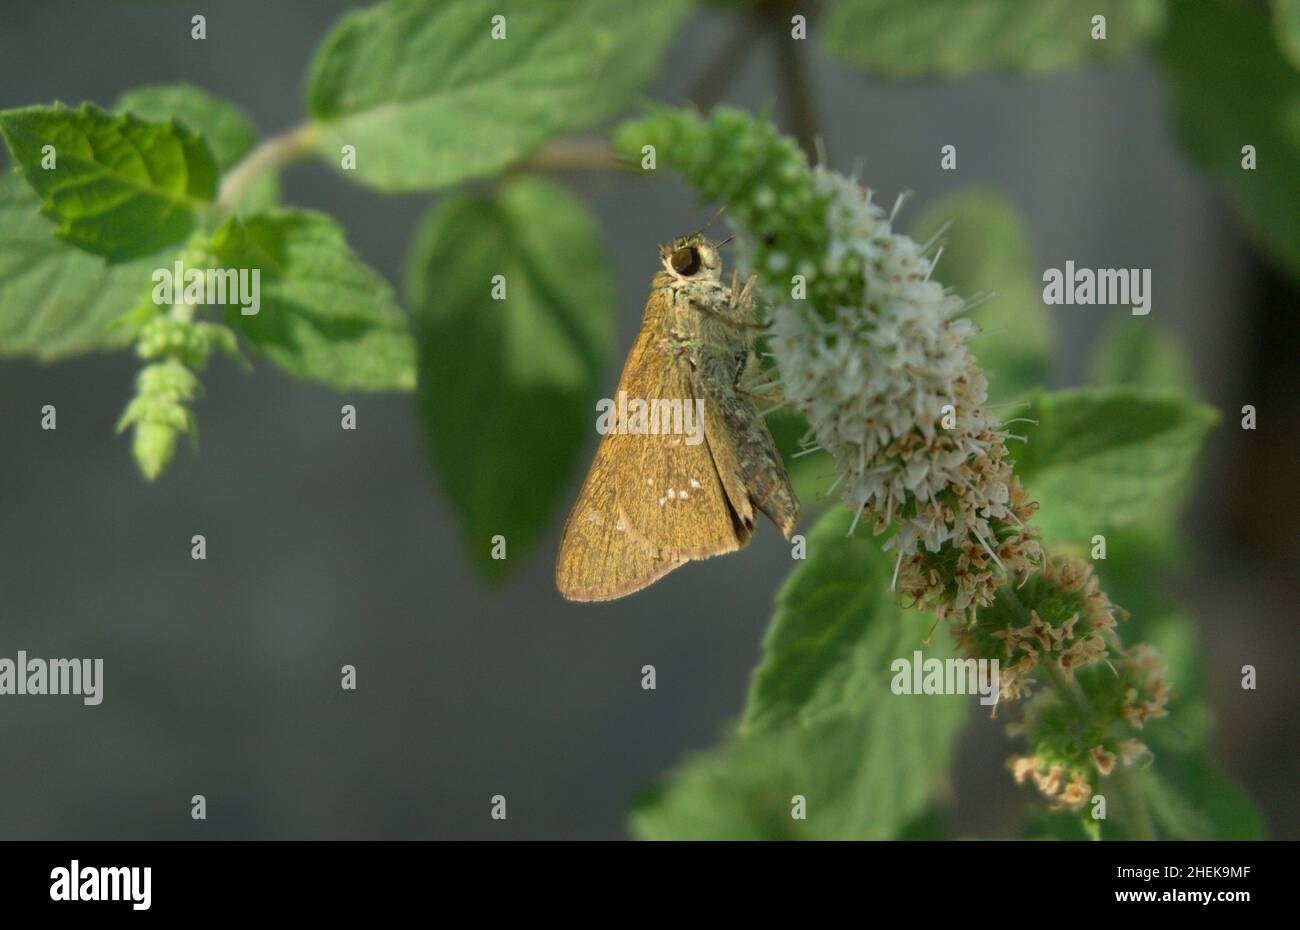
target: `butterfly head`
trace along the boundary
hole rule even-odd
[[[721,261],[718,244],[697,233],[690,236],[675,238],[671,244],[660,245],[659,251],[665,270],[679,280],[704,283],[721,281]]]

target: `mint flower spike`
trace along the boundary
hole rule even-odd
[[[135,395],[129,403],[117,425],[118,433],[133,426],[133,454],[142,473],[151,482],[160,474],[172,457],[178,436],[188,432],[193,440],[198,435],[195,419],[188,405],[194,400],[200,388],[197,376],[178,358],[167,358],[143,367],[137,377]]]
[[[855,180],[820,166],[811,169],[813,199],[822,204],[827,236],[821,274],[836,278],[833,290],[860,293],[856,304],[837,306],[829,321],[803,299],[778,296],[772,309],[772,352],[786,388],[786,400],[807,416],[816,445],[830,453],[836,462],[842,499],[858,518],[870,516],[876,533],[894,530],[884,547],[898,552],[894,584],[906,563],[909,594],[944,613],[987,603],[1000,575],[1021,579],[1039,558],[1038,544],[1024,527],[1034,509],[1005,464],[1007,434],[986,407],[987,382],[967,346],[979,331],[963,314],[968,304],[931,279],[934,264],[917,242],[892,230],[891,218]],[[957,590],[931,591],[923,576],[924,553],[938,554],[951,545],[961,550],[962,572]]]
[[[192,446],[197,446],[197,421],[190,407],[202,391],[196,372],[204,370],[212,351],[218,350],[247,367],[247,360],[240,354],[234,331],[225,325],[193,320],[190,308],[182,306],[165,313],[155,310],[138,322],[135,343],[136,354],[148,362],[137,375],[136,392],[118,421],[117,432],[133,428],[132,453],[142,474],[151,481],[158,477],[172,458],[179,435],[188,433]]]

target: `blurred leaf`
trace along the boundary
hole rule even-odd
[[[967,298],[989,293],[996,295],[973,311],[972,317],[983,333],[971,347],[989,379],[991,402],[1023,400],[1030,389],[1043,385],[1051,365],[1055,341],[1054,325],[1041,298],[1041,289],[1034,271],[1028,232],[1015,208],[1006,198],[992,191],[966,190],[932,203],[918,219],[912,237],[925,243],[948,222],[952,224],[944,235],[944,249],[935,276]]]
[[[832,54],[864,70],[896,78],[951,77],[982,71],[1001,70],[1038,74],[1094,62],[1118,59],[1136,52],[1161,29],[1165,16],[1165,0],[1095,0],[1085,5],[1072,0],[920,0],[834,0],[817,29]],[[1099,14],[1106,16],[1106,39],[1092,39],[1092,16]]]
[[[1207,759],[1215,720],[1206,691],[1206,659],[1195,619],[1161,590],[1160,572],[1178,556],[1177,535],[1159,521],[1149,521],[1107,532],[1107,559],[1095,563],[1109,597],[1132,614],[1120,631],[1127,644],[1146,643],[1160,655],[1173,688],[1168,718],[1156,722],[1140,735],[1156,756],[1152,767],[1138,777],[1162,835],[1175,839],[1241,839],[1262,837],[1262,820],[1247,796],[1225,778]],[[1155,387],[1175,386],[1191,376],[1180,347],[1145,320],[1124,318],[1114,326],[1101,353],[1094,357],[1094,369],[1104,367],[1101,359],[1127,359],[1118,372]],[[1117,838],[1105,829],[1106,839]],[[1053,832],[1059,838],[1069,838],[1061,832]],[[1192,394],[1189,380],[1185,393]]]
[[[901,840],[918,841],[930,841],[943,840],[952,838],[952,832],[948,819],[948,812],[936,804],[924,810],[901,828],[897,838]]]
[[[643,839],[818,839],[894,839],[916,828],[916,818],[927,812],[948,773],[957,736],[970,705],[962,704],[960,713],[940,712],[930,702],[961,702],[960,698],[933,696],[895,696],[887,692],[880,699],[900,705],[880,714],[864,711],[838,716],[810,728],[795,724],[734,737],[716,749],[691,756],[662,784],[641,796],[634,804],[631,829]],[[797,794],[807,799],[806,820],[792,819],[792,799]],[[901,713],[901,701],[910,703],[910,710]]]
[[[869,534],[846,536],[853,515],[838,507],[822,517],[808,535],[809,559],[794,570],[778,596],[776,613],[764,642],[764,656],[754,676],[742,731],[719,749],[692,758],[664,785],[645,797],[634,812],[633,829],[646,838],[893,838],[916,828],[948,771],[957,737],[975,702],[969,696],[895,695],[890,687],[894,659],[911,660],[915,649],[942,661],[954,655],[946,634],[922,646],[927,617],[901,609],[889,586],[893,562]],[[791,819],[791,798],[798,793],[807,799],[807,821]]]
[[[245,316],[234,302],[225,305],[227,322],[289,374],[323,383],[337,389],[389,390],[414,388],[416,379],[415,348],[405,315],[398,306],[391,287],[380,274],[365,264],[347,245],[341,228],[331,217],[310,211],[283,209],[228,220],[213,236],[211,249],[215,262],[225,269],[260,269],[260,312]]]
[[[806,749],[807,738],[800,730],[792,729],[778,733],[726,739],[719,748],[689,756],[664,783],[644,792],[633,800],[630,828],[636,837],[649,840],[786,840],[814,838],[813,821],[792,819],[792,795],[808,790],[796,772],[799,755]],[[818,806],[811,805],[810,818]]]
[[[1204,0],[1173,4],[1170,23],[1162,53],[1173,97],[1173,107],[1180,139],[1195,163],[1226,185],[1248,230],[1279,268],[1300,281],[1300,147],[1300,73],[1282,58],[1265,12],[1244,3]],[[1243,147],[1254,146],[1258,165],[1252,170],[1242,169]]]
[[[37,106],[0,112],[0,130],[24,176],[41,197],[43,212],[58,223],[57,234],[72,244],[114,262],[144,256],[184,240],[215,193],[219,169],[203,137],[176,123],[149,123],[128,114],[116,116],[88,103],[75,110],[58,103],[48,107]],[[45,145],[55,146],[56,168],[42,169]]]
[[[1272,0],[1273,10],[1273,27],[1277,42],[1284,54],[1294,67],[1300,68],[1300,0]]]
[[[174,118],[183,123],[190,129],[201,133],[208,144],[219,168],[224,172],[250,151],[257,142],[257,133],[248,117],[235,105],[216,97],[193,85],[179,83],[141,86],[128,91],[119,98],[114,109],[129,112],[143,120],[162,123]]]
[[[1121,631],[1126,642],[1150,644],[1160,655],[1174,689],[1169,705],[1169,717],[1152,724],[1139,736],[1154,752],[1154,764],[1137,776],[1162,835],[1174,839],[1254,839],[1263,838],[1262,818],[1248,797],[1208,760],[1214,721],[1206,690],[1206,660],[1194,619],[1158,589],[1151,570],[1132,575],[1113,571],[1117,563],[1109,559],[1099,564],[1108,594],[1133,615]]]
[[[1226,182],[1247,227],[1278,264],[1294,276],[1300,270],[1300,174],[1300,76],[1277,52],[1280,45],[1295,64],[1300,5],[1290,1],[1275,4],[1274,35],[1263,12],[1244,4],[1207,0],[1174,5],[1162,55],[1173,92],[1175,114],[1182,143],[1201,168]],[[1203,660],[1191,621],[1174,612],[1161,612],[1153,602],[1151,575],[1130,571],[1123,561],[1102,570],[1134,616],[1137,636],[1153,642],[1167,662],[1175,689],[1170,719],[1149,735],[1157,763],[1139,778],[1160,831],[1174,839],[1259,839],[1265,835],[1262,818],[1247,796],[1205,758],[1213,720],[1204,692]],[[1130,333],[1112,335],[1094,362],[1094,377],[1112,379],[1120,372],[1141,365],[1136,382],[1192,390],[1185,360],[1154,331],[1135,326]],[[1256,147],[1257,169],[1242,169],[1243,145]]]
[[[1179,754],[1161,751],[1154,766],[1138,775],[1139,784],[1158,828],[1164,837],[1176,840],[1255,840],[1267,838],[1262,816],[1248,796],[1199,753]]]
[[[46,362],[83,353],[123,348],[131,339],[130,329],[108,325],[150,295],[152,269],[171,260],[169,254],[112,266],[54,236],[55,226],[40,213],[40,199],[26,182],[13,172],[0,175],[0,356],[27,355]]]
[[[1174,335],[1146,318],[1129,316],[1116,318],[1108,327],[1091,358],[1088,371],[1088,383],[1101,387],[1129,386],[1143,389],[1176,391],[1190,397],[1197,395],[1191,361],[1185,348]]]
[[[1168,709],[1169,717],[1152,725],[1142,737],[1161,755],[1164,748],[1208,752],[1214,721],[1205,690],[1206,671],[1204,657],[1195,621],[1189,613],[1161,592],[1153,577],[1148,576],[1140,586],[1111,584],[1111,576],[1102,571],[1102,576],[1112,600],[1130,612],[1131,618],[1120,630],[1125,642],[1131,644],[1143,643],[1152,647],[1161,657],[1174,690]]]
[[[609,358],[615,308],[614,285],[601,234],[586,208],[559,185],[535,178],[509,180],[495,197],[464,193],[441,202],[424,221],[408,262],[406,293],[416,319],[420,355],[419,407],[429,438],[434,468],[460,521],[462,537],[474,564],[486,574],[499,576],[516,563],[544,529],[594,431],[596,402]],[[507,539],[508,560],[490,559],[491,537],[500,534]],[[504,275],[506,300],[492,300],[493,278]]]
[[[132,89],[121,96],[113,109],[121,112],[129,112],[142,119],[161,123],[173,118],[201,134],[211,149],[220,172],[224,174],[252,151],[258,140],[258,133],[247,115],[237,106],[193,85],[178,83],[145,86]],[[251,213],[274,206],[278,200],[278,180],[274,171],[266,171],[256,178],[239,206],[242,211]]]
[[[1206,691],[1206,659],[1194,619],[1158,590],[1154,573],[1148,571],[1118,581],[1113,567],[1116,563],[1109,559],[1099,564],[1105,588],[1114,600],[1133,614],[1121,632],[1126,642],[1152,645],[1164,662],[1173,689],[1168,718],[1157,721],[1139,735],[1155,755],[1151,768],[1138,774],[1139,782],[1162,836],[1173,839],[1264,839],[1263,819],[1248,796],[1227,778],[1209,758],[1215,720]]]
[[[488,176],[521,159],[554,135],[589,125],[622,109],[654,74],[661,54],[690,7],[688,0],[646,3],[629,0],[578,0],[563,4],[542,4],[520,0],[393,0],[346,15],[320,49],[312,68],[308,92],[309,109],[320,124],[317,136],[323,157],[336,162],[342,145],[356,146],[356,176],[371,186],[391,191],[445,186],[470,178]],[[492,39],[493,16],[505,16],[506,39]]]
[[[1017,475],[1041,506],[1034,519],[1047,540],[1085,548],[1094,534],[1146,524],[1169,525],[1189,487],[1200,449],[1218,417],[1216,410],[1176,394],[1119,388],[1052,392],[1036,396],[1027,415],[1040,424],[1027,428],[1028,444],[1016,443],[1013,452]]]
[[[1053,811],[1041,806],[1035,806],[1030,809],[1021,830],[1021,838],[1037,840],[1050,839],[1066,841],[1092,841],[1100,838],[1099,829],[1095,822],[1091,822],[1090,806],[1085,807],[1082,813],[1071,812],[1067,810]]]

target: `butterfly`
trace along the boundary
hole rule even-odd
[[[752,278],[738,289],[734,271],[729,285],[723,281],[719,245],[698,232],[660,247],[661,270],[654,275],[639,334],[625,362],[614,401],[610,400],[600,426],[603,438],[562,533],[556,567],[556,587],[565,598],[579,602],[617,599],[646,587],[685,562],[740,550],[754,533],[757,511],[765,512],[788,540],[798,522],[800,506],[772,437],[754,402],[761,397],[744,389],[761,370],[752,345],[756,330]]]

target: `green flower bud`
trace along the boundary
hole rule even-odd
[[[196,425],[192,414],[186,406],[199,392],[199,382],[193,372],[173,357],[148,365],[141,370],[136,379],[136,395],[128,404],[117,426],[119,433],[129,427],[133,427],[133,454],[141,471],[148,480],[156,478],[172,457],[178,435],[184,432],[196,437]]]
[[[158,476],[174,454],[177,432],[174,428],[164,423],[145,421],[135,424],[132,446],[133,455],[145,479],[152,481]]]

